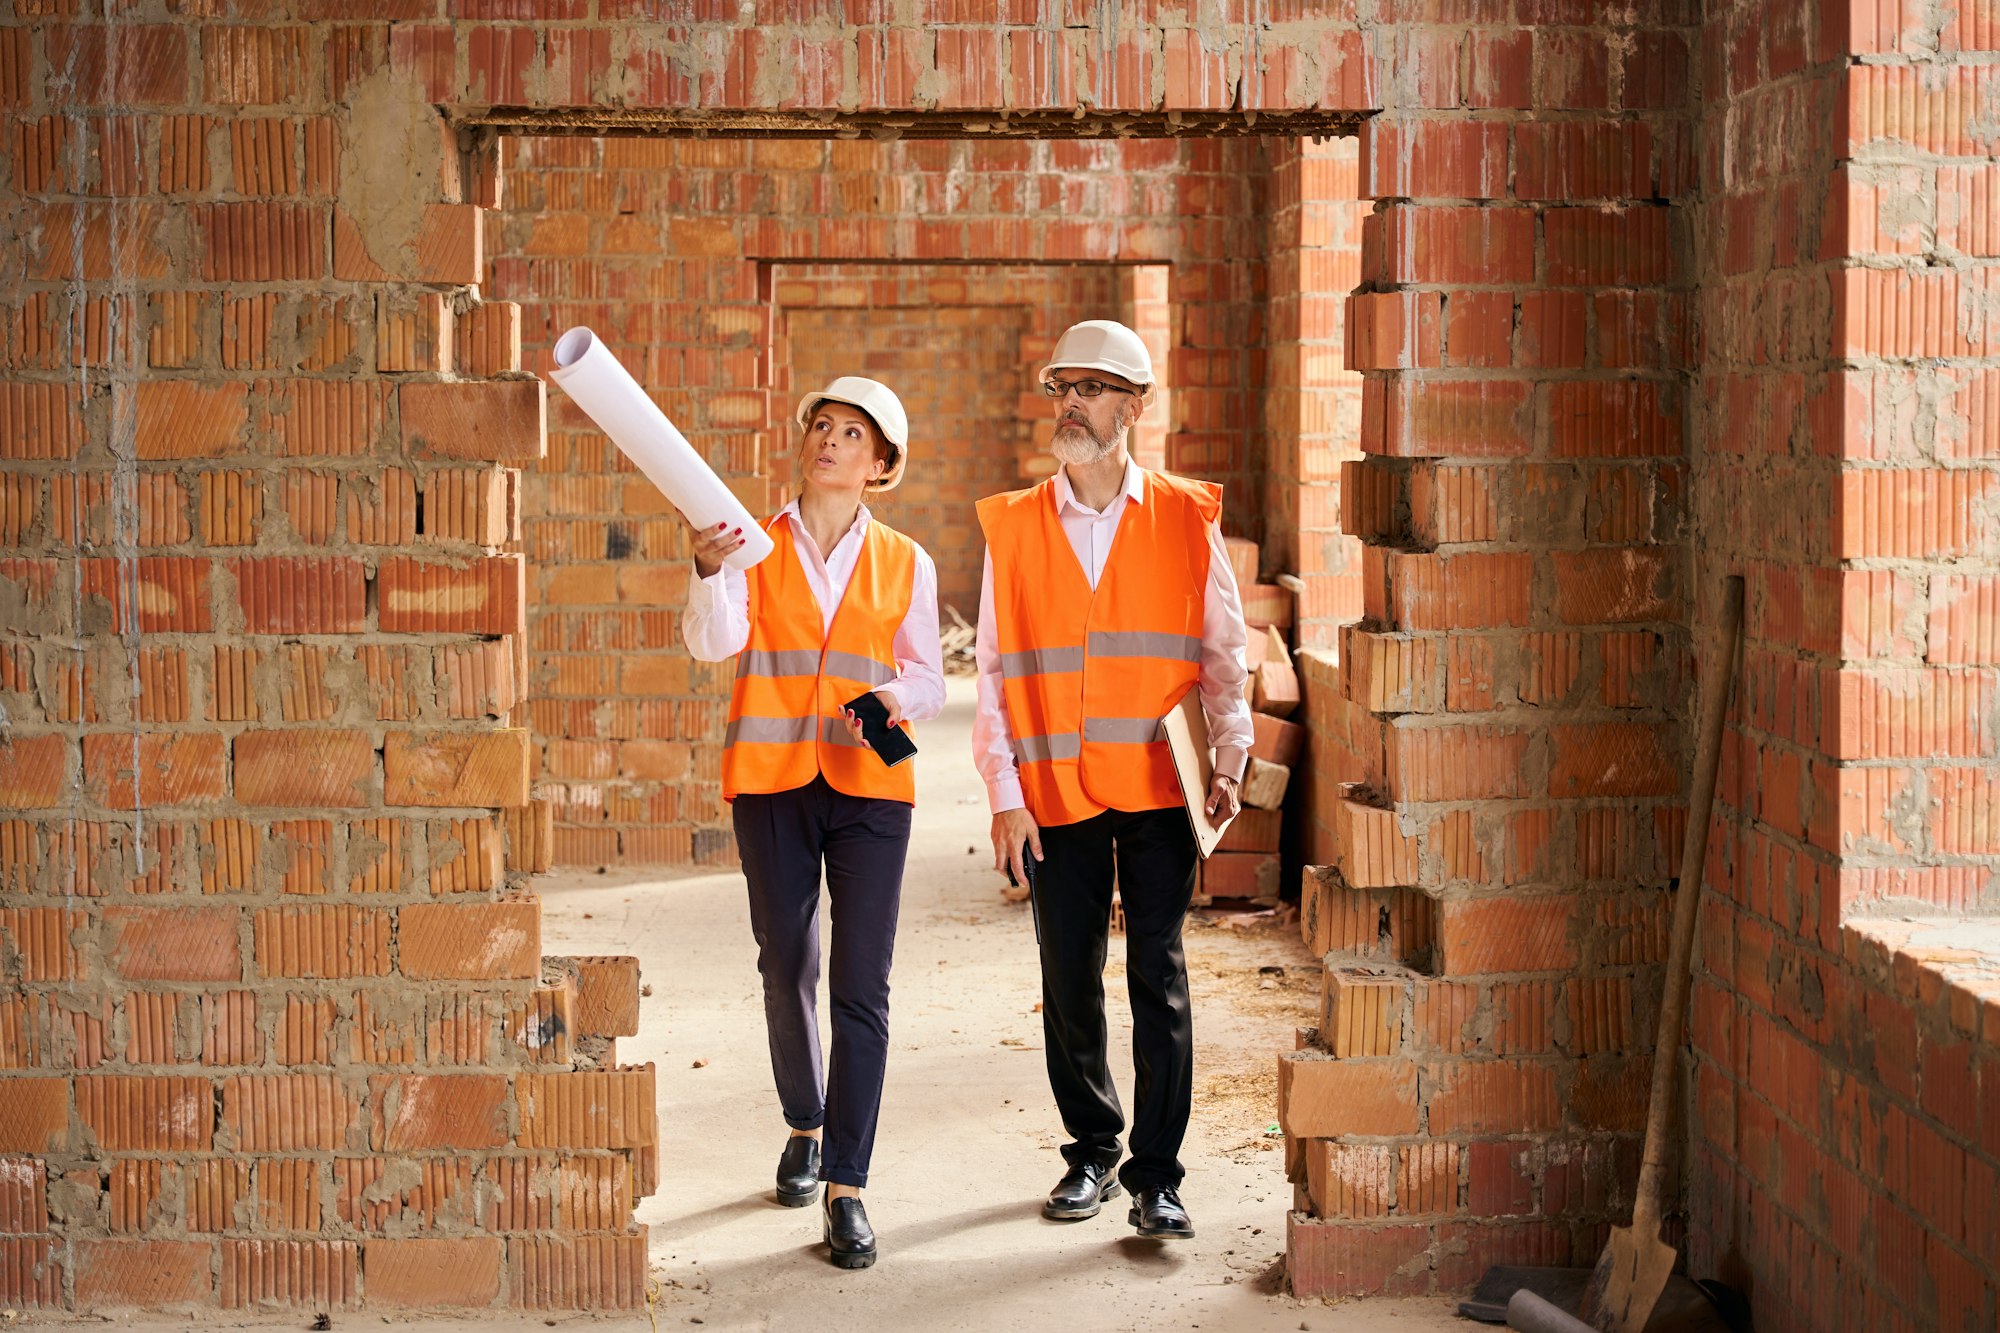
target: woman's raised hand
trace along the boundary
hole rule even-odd
[[[744,545],[745,540],[740,527],[733,528],[726,522],[705,529],[693,530],[693,555],[698,576],[705,579],[714,575],[721,567],[725,558]]]

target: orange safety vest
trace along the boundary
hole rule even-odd
[[[1089,818],[1107,809],[1134,811],[1177,807],[1183,800],[1159,721],[1197,679],[1210,553],[1209,530],[1221,510],[1221,487],[1146,470],[1144,502],[1126,504],[1110,553],[1094,592],[1059,521],[1054,481],[980,500],[977,507],[992,563],[994,611],[1005,698],[1025,803],[1039,824],[1061,825]]]
[[[912,602],[916,543],[874,519],[864,527],[859,559],[829,630],[809,583],[788,522],[781,515],[765,524],[775,540],[775,551],[748,572],[750,629],[745,648],[738,654],[722,766],[724,798],[797,789],[822,773],[831,787],[850,795],[915,803],[914,759],[892,768],[850,734],[840,715],[842,704],[897,677],[893,642]]]

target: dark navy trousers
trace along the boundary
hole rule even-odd
[[[847,796],[817,775],[809,785],[776,794],[739,794],[733,802],[733,821],[748,888],[751,922],[758,949],[774,1078],[786,1122],[794,1129],[823,1128],[821,1180],[860,1187],[866,1186],[884,1079],[888,1041],[889,978],[913,808],[898,801]],[[832,1052],[823,1067],[817,1016],[817,990],[820,973],[819,905],[822,870],[831,903],[830,991]]]

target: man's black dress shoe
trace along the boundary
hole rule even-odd
[[[1121,1191],[1118,1182],[1110,1173],[1110,1167],[1087,1161],[1072,1166],[1051,1192],[1042,1214],[1051,1220],[1078,1220],[1094,1216],[1099,1212],[1102,1200],[1114,1197]]]
[[[872,1266],[877,1257],[876,1239],[868,1220],[861,1199],[850,1196],[835,1197],[828,1195],[825,1208],[824,1238],[829,1248],[831,1261],[835,1266],[847,1269],[859,1269]]]
[[[814,1200],[819,1191],[820,1142],[814,1137],[794,1135],[788,1139],[776,1172],[777,1198],[781,1205],[789,1207],[804,1207]]]
[[[1171,1186],[1154,1186],[1139,1189],[1134,1196],[1128,1219],[1142,1237],[1165,1239],[1191,1239],[1195,1234],[1189,1215],[1178,1198],[1177,1190]]]

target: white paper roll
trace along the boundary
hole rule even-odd
[[[570,397],[698,530],[726,523],[743,528],[744,544],[725,559],[728,565],[740,570],[752,567],[771,553],[775,546],[767,532],[717,476],[590,328],[579,326],[569,330],[556,342],[554,357],[557,367],[549,377]]]

